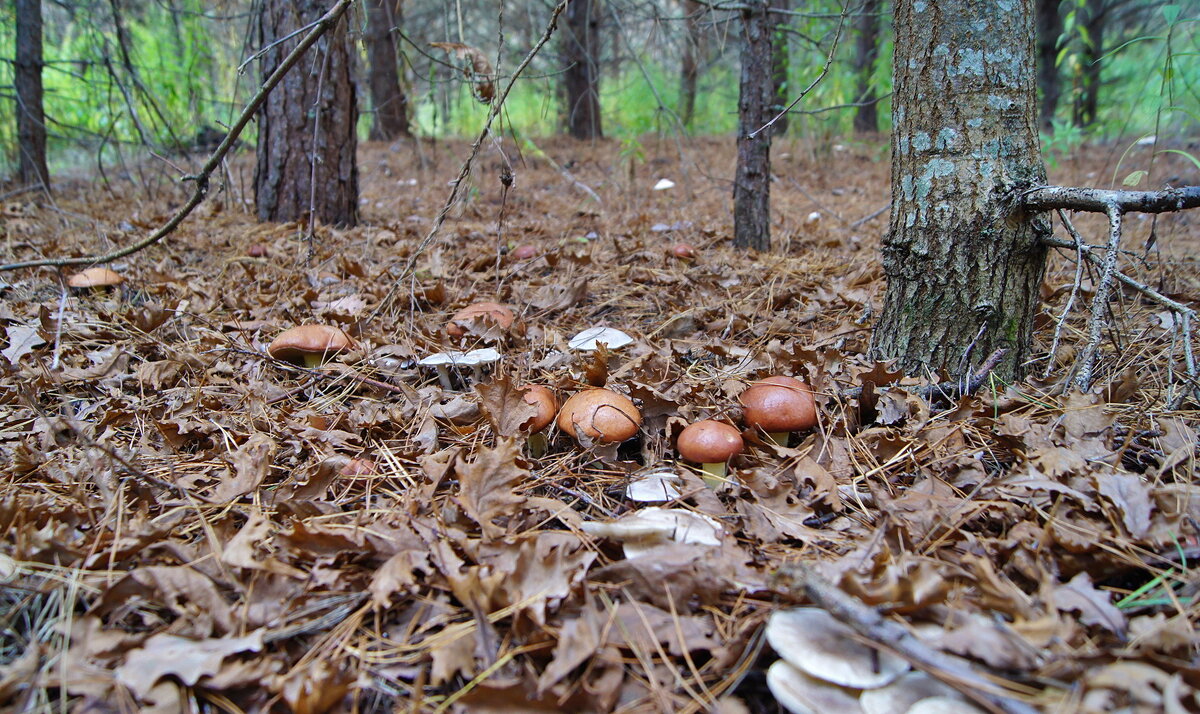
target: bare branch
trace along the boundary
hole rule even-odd
[[[1200,207],[1200,186],[1189,186],[1153,192],[1141,191],[1119,191],[1085,188],[1054,186],[1038,186],[1024,193],[1021,199],[1021,205],[1024,209],[1037,211],[1059,209],[1108,213],[1111,206],[1120,212],[1164,213]]]

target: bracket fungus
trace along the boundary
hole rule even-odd
[[[449,337],[458,338],[464,337],[467,333],[469,325],[489,322],[494,324],[502,331],[507,331],[512,325],[515,315],[510,307],[494,302],[484,301],[469,305],[456,312],[451,318],[445,329]]]
[[[811,429],[817,424],[817,417],[815,401],[811,387],[802,381],[786,376],[772,376],[754,382],[738,396],[744,411],[744,422],[748,427],[760,429],[767,432],[772,442],[780,446],[786,446],[790,432]]]
[[[595,388],[576,393],[565,402],[559,412],[557,422],[559,428],[579,441],[584,438],[601,443],[614,443],[626,441],[636,434],[641,424],[641,414],[631,400],[625,396],[607,389]]]
[[[704,481],[711,488],[715,488],[721,484],[726,475],[728,459],[742,451],[744,445],[741,433],[734,427],[719,421],[707,419],[689,425],[683,429],[677,440],[677,449],[681,457],[688,461],[701,464],[704,472]]]
[[[351,349],[355,345],[350,337],[339,328],[325,325],[304,325],[288,329],[278,335],[270,344],[267,351],[273,358],[315,368],[331,357]]]

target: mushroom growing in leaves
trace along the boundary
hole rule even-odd
[[[558,427],[578,440],[582,437],[601,443],[615,443],[624,441],[634,436],[641,424],[641,414],[631,400],[620,394],[607,389],[597,388],[576,393],[563,404],[557,419]]]
[[[702,464],[705,483],[711,488],[716,488],[723,481],[726,474],[726,464],[729,458],[742,451],[744,445],[741,433],[733,426],[714,420],[702,420],[689,425],[680,433],[677,442],[677,449],[681,457],[688,461]]]
[[[548,445],[544,430],[553,421],[558,408],[557,400],[552,389],[543,385],[527,385],[521,389],[523,401],[537,409],[536,413],[522,424],[521,429],[528,432],[527,443],[531,456],[537,458],[545,454]]]
[[[79,292],[86,290],[100,290],[110,288],[114,288],[122,283],[125,279],[118,273],[105,267],[92,267],[70,276],[67,283],[69,287]]]
[[[500,359],[500,355],[495,349],[487,348],[465,352],[453,351],[437,353],[428,356],[420,360],[418,364],[426,367],[431,366],[436,368],[441,386],[448,391],[454,389],[449,370],[449,366],[468,366],[472,368],[473,376],[476,381],[481,381],[483,376],[482,366],[494,363]]]
[[[772,442],[785,447],[790,432],[810,429],[817,424],[817,416],[815,402],[811,388],[805,382],[786,376],[772,376],[755,382],[738,396],[744,410],[744,422],[748,427],[760,429],[767,432]]]
[[[838,621],[827,611],[813,606],[775,611],[769,619],[766,629],[767,640],[775,651],[790,664],[812,677],[844,687],[867,689],[885,686],[909,670],[910,666],[906,660],[859,642],[850,627]]]
[[[472,304],[465,307],[455,313],[445,328],[448,335],[455,338],[461,338],[467,334],[467,328],[463,326],[477,320],[489,320],[495,323],[502,330],[507,330],[513,323],[515,316],[512,310],[508,307],[498,303],[485,301]]]
[[[303,325],[286,330],[278,335],[268,347],[268,353],[274,358],[313,368],[318,366],[327,359],[350,349],[354,344],[348,335],[339,328],[325,325]]]

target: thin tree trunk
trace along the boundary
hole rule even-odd
[[[401,18],[401,5],[395,0],[367,0],[367,24],[364,38],[369,66],[368,83],[374,115],[369,135],[370,140],[388,140],[411,135],[408,123],[408,99],[400,81],[395,40],[391,32],[392,28],[399,26]]]
[[[772,54],[771,67],[774,99],[771,113],[772,117],[785,110],[791,100],[788,80],[790,63],[789,40],[787,29],[791,18],[787,13],[791,7],[791,0],[770,0],[771,10],[782,11],[772,14],[770,19],[773,27],[772,40]],[[772,126],[773,136],[785,136],[789,126],[789,116],[783,113]]]
[[[697,0],[683,0],[683,9],[685,20],[685,35],[680,68],[680,96],[679,111],[681,122],[685,127],[689,127],[693,121],[699,67],[698,56],[702,54],[701,47],[700,18],[704,8]]]
[[[760,131],[753,139],[750,134],[762,128],[769,120],[774,93],[771,72],[771,45],[773,25],[767,0],[748,0],[749,9],[742,11],[743,39],[741,53],[740,93],[738,107],[737,164],[734,188],[734,246],[745,249],[768,250],[770,246],[770,206],[769,195],[771,130]]]
[[[266,99],[258,117],[259,132],[255,180],[257,215],[263,221],[297,221],[310,214],[322,222],[337,225],[353,225],[357,222],[358,182],[356,159],[356,91],[345,19],[320,39],[301,62]],[[321,18],[327,8],[324,0],[263,0],[258,18],[259,46],[266,48],[261,64],[263,78],[269,76],[298,41],[298,37],[283,38]]]
[[[1008,380],[1020,375],[1029,356],[1047,250],[1041,240],[1049,228],[1043,219],[1010,212],[1023,189],[1046,182],[1039,151],[1034,66],[1034,0],[941,0],[936,5],[918,0],[898,0],[895,5],[892,217],[883,252],[887,289],[882,313],[874,337],[873,354],[895,360],[910,374],[944,369],[958,376],[1000,347],[1008,350],[996,372]]]
[[[1075,125],[1081,127],[1088,127],[1096,120],[1098,108],[1098,99],[1101,82],[1102,58],[1105,52],[1104,45],[1104,33],[1106,14],[1105,0],[1087,0],[1081,12],[1081,26],[1086,33],[1081,60],[1082,65],[1078,79],[1079,87],[1074,107],[1073,118]]]
[[[856,24],[858,33],[853,64],[853,69],[856,79],[856,94],[858,105],[854,118],[854,130],[858,133],[873,133],[878,130],[877,95],[873,79],[874,66],[878,56],[878,44],[881,4],[880,0],[866,0]]]
[[[571,136],[580,139],[594,139],[602,137],[599,95],[599,22],[601,10],[601,0],[571,0],[565,12],[564,53],[567,67],[564,71],[564,82],[566,97],[566,125]]]
[[[1037,55],[1038,85],[1041,97],[1040,126],[1046,130],[1050,129],[1057,107],[1060,94],[1059,71],[1057,65],[1058,41],[1064,29],[1064,22],[1059,10],[1061,0],[1036,0],[1037,24]]]
[[[16,27],[15,32],[16,37],[14,77],[14,85],[17,104],[16,116],[18,141],[18,177],[20,182],[27,185],[41,184],[47,193],[51,189],[46,157],[46,132],[44,116],[42,71],[43,66],[42,13],[41,0],[15,0]]]

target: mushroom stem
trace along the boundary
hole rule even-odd
[[[436,368],[440,382],[443,388],[450,391],[453,391],[453,387],[448,367],[443,364],[438,364]]]
[[[702,464],[702,469],[703,473],[702,477],[706,485],[711,489],[716,489],[720,487],[722,483],[726,482],[727,468],[726,461],[714,463],[706,463]]]
[[[773,443],[778,446],[786,447],[788,443],[790,435],[790,432],[783,431],[785,432],[768,432],[767,435],[769,440]]]
[[[547,452],[548,448],[548,440],[546,436],[543,432],[538,432],[529,435],[527,439],[527,446],[531,457],[535,458],[539,458]]]
[[[303,356],[303,360],[306,367],[310,369],[315,369],[321,366],[325,354],[317,353],[308,353]]]
[[[476,383],[481,383],[483,380],[483,372],[481,364],[473,364],[472,367],[472,372],[474,379]]]

